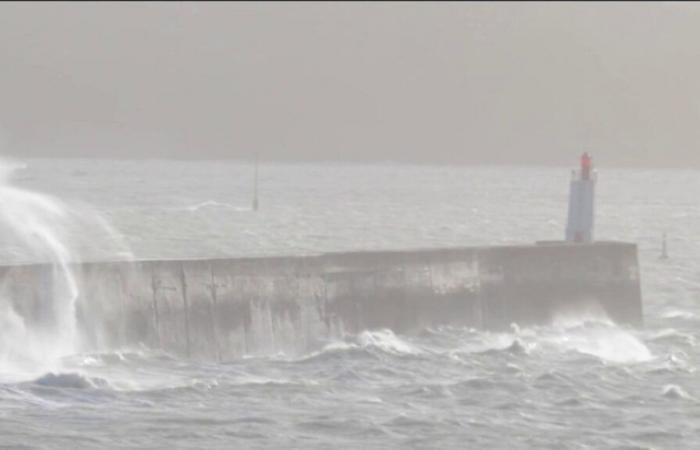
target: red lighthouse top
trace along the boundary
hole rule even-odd
[[[581,157],[581,179],[586,180],[590,179],[591,168],[592,164],[592,159],[588,152],[584,152]]]

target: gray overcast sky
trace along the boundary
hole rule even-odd
[[[593,4],[364,3],[228,4],[213,3],[9,4],[0,4],[0,153],[22,156],[96,156],[206,158],[249,158],[258,151],[264,159],[305,160],[383,160],[443,163],[569,164],[583,148],[592,151],[599,162],[611,165],[700,167],[700,5],[671,3]]]

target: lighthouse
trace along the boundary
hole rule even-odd
[[[568,216],[565,239],[570,242],[583,243],[589,243],[593,241],[594,218],[594,201],[596,174],[593,172],[591,156],[586,152],[580,157],[580,169],[572,171],[572,178],[570,185]]]

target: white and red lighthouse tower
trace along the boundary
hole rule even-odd
[[[572,171],[572,179],[570,185],[568,216],[566,231],[566,241],[581,243],[589,243],[593,241],[594,218],[594,199],[596,175],[593,171],[591,156],[586,152],[581,156],[580,163],[580,169]]]

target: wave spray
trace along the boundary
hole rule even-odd
[[[113,236],[113,232],[104,219],[92,211],[70,206],[56,198],[11,185],[11,176],[23,166],[0,160],[0,259],[0,270],[3,280],[0,284],[0,372],[30,371],[50,367],[63,357],[79,352],[85,343],[80,341],[77,317],[78,304],[80,300],[79,263],[81,259],[76,249],[86,248],[84,241],[90,232],[100,228]],[[25,279],[24,283],[11,283],[7,280]],[[41,276],[29,276],[32,272]]]

